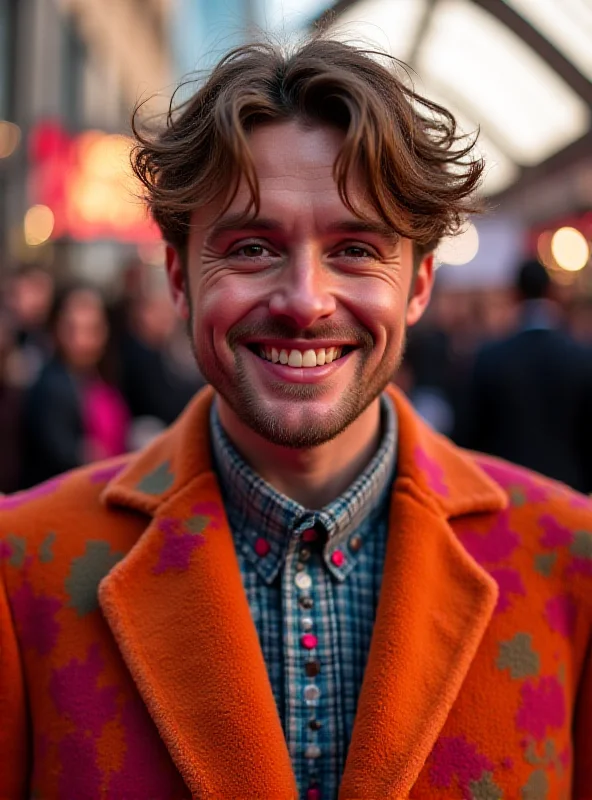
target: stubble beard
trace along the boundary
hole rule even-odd
[[[312,449],[336,438],[360,416],[383,391],[399,369],[405,348],[406,330],[404,330],[393,364],[382,364],[370,378],[364,375],[364,367],[371,347],[358,348],[362,354],[350,387],[342,396],[334,408],[320,420],[317,414],[312,410],[304,415],[297,429],[283,424],[276,414],[264,409],[249,378],[242,356],[234,349],[236,380],[231,381],[225,374],[210,367],[217,359],[209,361],[201,355],[194,339],[193,312],[187,326],[192,350],[201,374],[232,410],[241,422],[260,436],[275,445],[292,449]],[[273,388],[284,399],[303,403],[310,402],[319,396],[319,388],[313,384],[296,384],[278,381]],[[216,355],[210,347],[211,356]]]

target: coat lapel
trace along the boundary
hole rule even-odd
[[[103,581],[100,590],[100,603],[126,664],[170,754],[193,796],[204,798],[295,798],[297,793],[289,756],[256,632],[243,588],[237,559],[217,483],[204,454],[210,450],[189,445],[192,433],[203,439],[211,397],[208,392],[184,421],[182,441],[194,452],[194,460],[159,441],[106,490],[106,502],[124,504],[154,515],[151,522],[129,553]]]
[[[389,536],[381,594],[372,642],[348,757],[339,795],[341,800],[407,797],[438,737],[465,678],[490,619],[497,600],[496,582],[466,553],[450,526],[449,519],[464,513],[484,513],[501,510],[507,502],[503,493],[470,459],[419,421],[401,395],[393,393],[399,420],[398,476],[391,502]]]
[[[101,583],[100,602],[123,657],[171,755],[192,794],[199,797],[255,797],[291,800],[298,797],[293,772],[258,640],[245,595],[233,543],[209,457],[208,415],[213,393],[202,393],[172,430],[131,461],[125,471],[111,482],[103,495],[106,503],[133,508],[153,518],[127,555]],[[467,456],[422,424],[399,393],[392,392],[399,419],[398,475],[391,506],[390,532],[379,608],[356,721],[340,793],[340,800],[407,797],[445,722],[489,622],[497,597],[497,585],[466,552],[453,532],[449,521],[459,515],[498,512],[507,502],[502,492]]]

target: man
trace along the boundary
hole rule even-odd
[[[466,411],[459,421],[458,442],[464,446],[510,460],[561,481],[586,494],[592,491],[592,351],[577,343],[562,329],[561,308],[552,300],[552,286],[546,269],[537,260],[528,260],[520,268],[517,278],[516,292],[521,311],[520,325],[517,331],[507,338],[485,345],[477,355],[470,380]]]
[[[455,139],[452,117],[409,92],[385,63],[343,44],[316,39],[287,58],[269,46],[245,46],[227,56],[161,135],[141,139],[135,162],[167,244],[167,270],[176,307],[187,325],[201,371],[211,384],[171,429],[139,455],[71,474],[5,501],[0,524],[5,533],[0,796],[146,798],[291,799],[588,797],[592,789],[592,677],[589,664],[592,513],[588,500],[519,468],[463,452],[422,424],[397,390],[385,389],[400,360],[407,325],[416,323],[428,303],[433,280],[432,247],[472,206],[469,198],[481,171],[467,144]]]

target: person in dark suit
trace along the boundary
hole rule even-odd
[[[577,343],[561,326],[561,309],[551,300],[552,290],[548,272],[538,261],[529,260],[520,268],[517,285],[522,310],[519,329],[509,337],[483,346],[477,353],[466,398],[466,407],[459,420],[455,438],[458,443],[471,449],[483,451],[517,463],[563,482],[586,494],[592,492],[592,351]]]

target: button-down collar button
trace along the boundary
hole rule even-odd
[[[349,541],[349,547],[352,552],[357,553],[361,549],[362,545],[362,538],[358,535],[353,535]]]
[[[305,591],[311,588],[312,584],[312,580],[309,574],[304,572],[298,572],[295,577],[295,583],[298,588]]]
[[[334,566],[338,568],[342,567],[345,561],[344,553],[340,550],[335,550],[331,555],[331,560]]]
[[[301,637],[301,644],[305,649],[310,650],[314,649],[317,645],[319,639],[314,635],[309,633],[305,634]]]
[[[321,755],[321,750],[319,746],[315,744],[308,744],[305,750],[305,757],[308,759],[318,759]]]
[[[260,537],[255,540],[254,547],[255,551],[258,556],[263,558],[269,553],[271,548],[269,543],[265,538]]]
[[[302,536],[302,540],[307,543],[311,543],[317,540],[318,536],[317,532],[314,528],[310,528],[303,531]]]

